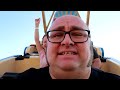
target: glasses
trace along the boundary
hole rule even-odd
[[[54,43],[59,43],[63,41],[65,37],[66,34],[69,34],[70,37],[73,42],[78,43],[82,43],[87,41],[89,36],[90,36],[90,31],[88,30],[72,30],[68,32],[60,30],[51,30],[53,31],[48,31],[47,34],[48,41]]]

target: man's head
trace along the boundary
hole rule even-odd
[[[90,37],[90,31],[89,31],[87,26],[79,17],[71,15],[64,15],[66,16],[62,16],[56,19],[52,24],[49,31],[47,33],[47,39],[48,37],[47,44],[47,59],[50,65],[50,68],[58,70],[69,71],[78,70],[83,69],[83,70],[87,68],[91,65],[92,59],[91,49],[92,47]]]

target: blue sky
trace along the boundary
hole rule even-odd
[[[34,40],[34,33],[35,21],[34,23],[35,18],[41,18],[42,20],[42,16],[41,11],[0,11],[0,59],[1,59],[14,55],[23,55],[24,49],[25,47],[35,43]],[[105,56],[108,57],[112,57],[116,59],[120,60],[120,39],[120,11],[91,11],[90,18],[90,23],[89,27],[92,35],[92,38],[91,38],[94,43],[95,46],[102,47],[104,48]],[[40,36],[40,41],[44,33],[42,21],[41,19],[40,28],[38,29],[40,29],[39,33],[41,37]],[[80,11],[81,18],[85,21],[86,21],[86,11]],[[44,11],[48,13],[45,13],[47,22],[47,24],[49,19],[52,12],[50,11]]]

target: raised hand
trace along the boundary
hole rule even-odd
[[[35,29],[38,29],[39,27],[40,22],[40,18],[36,19],[35,20]]]

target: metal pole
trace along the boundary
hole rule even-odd
[[[87,19],[86,23],[89,28],[89,24],[90,16],[90,11],[87,11]]]
[[[79,18],[80,16],[80,15],[78,11],[77,11]]]
[[[50,19],[46,28],[46,30],[47,30],[51,20],[53,16],[55,11],[53,11],[53,12]]]
[[[45,14],[43,10],[42,12],[42,16],[43,20],[44,32],[45,34],[46,32],[46,23]]]

